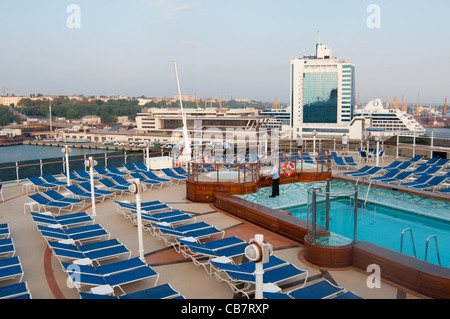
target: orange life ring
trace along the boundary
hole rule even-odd
[[[286,162],[283,166],[283,173],[287,176],[291,176],[293,174],[294,170],[294,165],[293,163],[288,161],[289,162]],[[290,170],[288,171],[286,170],[287,166],[290,166]]]
[[[178,159],[175,165],[175,167],[181,167],[181,161],[179,160]]]

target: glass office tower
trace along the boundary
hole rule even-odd
[[[291,126],[294,130],[294,134],[310,129],[319,129],[324,126],[337,128],[347,126],[353,118],[353,112],[355,105],[355,66],[347,61],[331,57],[331,50],[324,45],[317,43],[316,50],[316,55],[291,59]]]

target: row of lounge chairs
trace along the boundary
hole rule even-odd
[[[129,166],[135,164],[128,164],[127,172],[120,171],[120,170],[113,166],[99,167],[94,168],[95,175],[94,180],[112,191],[122,193],[126,191],[125,187],[129,186],[130,183],[125,180],[126,177],[138,178],[149,186],[157,186],[162,187],[162,185],[167,184],[178,183],[187,179],[187,173],[183,168],[178,167],[171,169],[161,169],[165,177],[159,177],[154,171],[139,169],[135,166],[134,170]],[[52,175],[46,175],[27,178],[36,191],[46,191],[52,189],[59,189],[68,185],[65,181],[58,180]],[[82,183],[88,187],[86,184],[90,182],[90,175],[84,170],[77,170],[68,173],[69,179],[75,183]],[[67,173],[62,173],[67,179]]]
[[[255,289],[255,262],[242,262],[246,247],[250,244],[235,236],[225,237],[225,232],[203,221],[198,222],[194,217],[187,213],[174,209],[159,201],[141,203],[143,228],[149,231],[157,238],[163,241],[185,257],[191,259],[196,266],[202,266],[209,275],[214,275],[217,280],[225,282],[229,285],[234,293],[241,293],[249,298]],[[304,287],[309,273],[275,256],[271,256],[269,262],[264,265],[264,283],[276,287],[286,282],[291,283],[296,280],[301,282],[304,294],[303,298],[309,298],[317,296],[310,295],[308,292],[314,288]],[[118,211],[125,217],[136,223],[136,203],[121,201],[116,201]],[[343,295],[346,291],[340,287],[338,292],[330,293],[329,285],[336,287],[331,284],[319,289],[324,297],[334,297],[339,293]],[[359,297],[352,293],[355,299]]]
[[[22,282],[24,274],[22,264],[19,257],[15,255],[16,251],[15,247],[8,223],[0,224],[0,299],[32,299],[31,294],[28,288],[27,282]],[[11,280],[15,280],[19,278],[18,282],[11,284]]]
[[[350,172],[343,172],[344,175],[360,178],[368,178],[372,181],[397,184],[401,186],[417,189],[434,191],[442,193],[450,193],[450,189],[445,184],[447,180],[450,180],[450,172],[449,168],[445,166],[450,161],[447,159],[432,159],[423,163],[418,163],[421,157],[417,156],[411,161],[395,161],[385,167],[381,167],[366,165],[358,170]]]
[[[131,258],[131,251],[123,244],[116,239],[111,239],[109,233],[99,225],[85,212],[68,214],[61,216],[55,216],[49,213],[40,213],[32,212],[31,215],[40,233],[52,250],[54,256],[59,260],[63,270],[68,276],[68,282],[71,282],[83,299],[136,299],[141,298],[145,299],[154,298],[182,298],[181,294],[173,289],[169,284],[157,285],[159,274],[138,257]],[[132,283],[145,280],[153,280],[153,287],[127,294],[122,286]],[[117,261],[110,261],[113,259],[123,257],[127,258]],[[115,292],[116,287],[120,292],[119,297]]]

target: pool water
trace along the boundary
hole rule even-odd
[[[430,217],[422,216],[409,212],[377,204],[370,203],[365,207],[358,208],[357,231],[357,241],[367,241],[380,246],[396,251],[400,251],[402,231],[408,228],[412,231],[417,259],[425,260],[426,241],[429,236],[435,235],[437,239],[441,264],[442,266],[449,267],[450,259],[450,223]],[[353,238],[354,234],[353,224],[354,206],[354,202],[347,199],[340,199],[332,203],[332,210],[330,213],[330,231],[347,238]],[[404,235],[402,252],[410,256],[414,256],[414,251],[410,233],[408,230]],[[438,264],[438,260],[435,239],[430,239],[428,248],[427,261],[431,263]],[[307,220],[307,210],[306,206],[287,208],[295,217]],[[316,220],[319,225],[325,226],[325,209],[317,208],[319,213]],[[346,223],[341,221],[352,221]]]
[[[437,239],[441,263],[445,267],[450,267],[450,202],[374,187],[369,188],[365,185],[359,184],[358,199],[363,202],[367,200],[367,204],[364,209],[358,208],[357,240],[370,242],[399,252],[401,243],[401,234],[404,229],[411,228],[413,234],[417,258],[424,260],[426,241],[429,236],[435,235]],[[280,209],[292,212],[294,216],[306,220],[307,216],[306,206],[308,202],[307,190],[312,187],[325,187],[325,182],[301,183],[280,185],[280,197],[270,198],[271,191],[270,187],[259,189],[257,193],[245,195],[235,195],[244,199],[275,209]],[[339,231],[338,235],[353,238],[353,216],[354,208],[348,199],[333,202],[331,215],[332,219],[330,231],[334,231],[339,224]],[[347,192],[354,189],[354,183],[338,180],[332,180],[331,187],[331,192]],[[427,261],[436,264],[438,263],[435,242],[432,238],[429,242]],[[414,256],[410,232],[405,232],[403,243],[403,253]]]

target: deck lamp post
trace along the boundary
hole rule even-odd
[[[273,249],[272,245],[264,242],[264,236],[260,234],[256,234],[254,239],[250,240],[249,246],[246,247],[245,252],[245,256],[251,261],[255,262],[255,299],[263,299],[263,277],[264,273],[263,264],[269,262],[269,257],[273,254]]]
[[[316,137],[317,133],[315,129],[313,132],[313,144],[314,154],[316,154]]]
[[[145,263],[143,244],[142,222],[141,207],[141,200],[140,193],[144,191],[145,191],[145,185],[140,182],[140,179],[135,179],[131,184],[129,188],[130,192],[136,195],[136,205],[138,224],[138,232],[139,258]]]
[[[63,149],[60,150],[65,154],[66,170],[67,182],[67,186],[69,186],[71,185],[70,182],[69,158],[69,154],[71,151],[71,149],[67,146],[69,145],[65,145]]]
[[[376,143],[376,166],[379,166],[379,151],[380,153],[379,147],[380,137],[378,136],[375,137]]]
[[[85,161],[85,165],[89,168],[90,181],[91,193],[92,213],[92,216],[97,216],[96,213],[95,191],[94,188],[94,175],[93,171],[94,167],[98,164],[97,161],[94,160],[93,157],[89,157],[89,159]]]
[[[147,170],[148,172],[150,168],[149,152],[149,149],[150,145],[149,141],[147,141],[145,142],[146,152],[146,159],[145,163]]]

